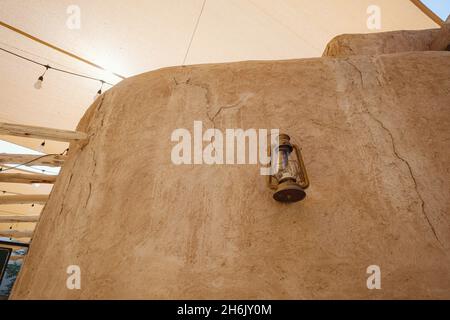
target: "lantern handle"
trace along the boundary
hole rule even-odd
[[[299,171],[300,169],[299,176],[299,184],[301,188],[306,189],[309,187],[310,183],[309,179],[304,162],[302,156],[300,149],[297,144],[292,144],[293,147],[296,153],[297,158],[299,163]]]
[[[266,180],[267,186],[271,189],[276,190],[278,184],[273,182],[274,178],[273,179],[272,174],[270,174],[266,176]],[[271,159],[269,163],[269,168],[273,167],[272,166],[272,146],[269,144],[267,147],[267,153],[269,158]]]

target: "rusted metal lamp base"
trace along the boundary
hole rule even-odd
[[[289,180],[288,181],[282,182],[279,184],[277,189],[273,196],[273,197],[276,201],[289,203],[296,202],[303,200],[306,196],[306,193],[296,182]]]

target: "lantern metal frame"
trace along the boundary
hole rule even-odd
[[[269,164],[272,169],[274,159],[272,157],[272,148],[280,148],[280,146],[287,146],[290,150],[288,158],[288,162],[293,153],[295,154],[298,166],[296,174],[298,178],[295,179],[289,178],[285,180],[277,181],[273,173],[267,176],[267,184],[270,189],[276,190],[273,196],[276,201],[289,203],[303,200],[306,196],[305,190],[309,187],[310,183],[300,148],[297,144],[291,143],[289,135],[285,134],[279,134],[278,139],[278,143],[275,147],[272,145],[268,145],[268,155],[271,159]]]

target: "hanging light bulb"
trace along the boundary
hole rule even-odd
[[[44,150],[46,143],[47,142],[43,141],[38,148],[38,151],[42,153],[45,153],[45,150]]]
[[[96,94],[94,96],[93,100],[95,101],[102,93],[101,89],[99,90],[98,90]]]
[[[39,77],[37,81],[35,82],[34,87],[34,88],[38,90],[42,88],[43,80],[44,80],[44,76],[47,71],[47,70],[51,68],[49,65],[46,65],[45,67],[46,69],[42,75],[40,76]]]
[[[100,88],[95,95],[93,100],[95,101],[102,93],[102,89],[105,82],[102,80],[100,80],[101,83],[101,87]]]
[[[34,88],[39,90],[40,89],[42,88],[43,76],[40,76],[36,82],[35,81]]]

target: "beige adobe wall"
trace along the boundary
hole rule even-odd
[[[169,68],[143,74],[127,80],[110,90],[93,104],[77,128],[90,134],[90,142],[84,147],[72,145],[69,158],[44,210],[23,269],[12,293],[14,299],[41,298],[282,298],[291,299],[314,298],[450,298],[450,111],[450,51],[427,51],[266,62],[249,62]],[[174,165],[171,161],[171,132],[178,127],[192,129],[194,119],[203,121],[205,129],[213,126],[210,119],[222,108],[214,120],[215,128],[279,128],[293,137],[302,147],[311,182],[307,198],[302,202],[289,205],[275,202],[256,165]],[[375,264],[382,268],[382,290],[368,290],[366,268]],[[70,265],[81,266],[81,290],[68,290],[66,268]]]
[[[433,42],[438,39],[442,29],[429,29],[431,30],[411,31],[396,31],[373,34],[341,35],[334,38],[329,42],[324,51],[323,56],[336,57],[344,57],[352,55],[376,55],[415,51],[427,51],[432,50]]]

